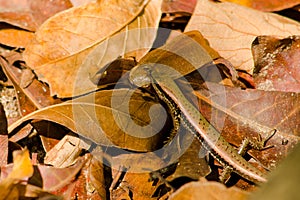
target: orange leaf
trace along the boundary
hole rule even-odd
[[[21,180],[22,179],[27,178],[32,176],[33,172],[33,166],[32,166],[29,154],[29,151],[26,149],[22,151],[15,151],[13,152],[14,164],[12,172],[9,174],[8,178]]]
[[[13,29],[1,29],[0,32],[0,43],[8,46],[15,47],[24,47],[33,39],[34,35],[32,32],[28,32],[23,30]]]
[[[149,2],[145,0],[131,0],[121,1],[111,0],[109,1],[94,2],[64,11],[48,20],[36,33],[36,38],[27,48],[24,53],[24,58],[27,64],[34,69],[39,79],[49,83],[51,91],[51,95],[57,95],[60,97],[68,97],[84,93],[94,89],[95,85],[88,79],[97,72],[102,66],[98,66],[93,70],[85,69],[85,74],[78,74],[78,70],[87,56],[97,45],[104,44],[101,48],[103,54],[94,55],[101,58],[108,48],[109,53],[114,50],[121,51],[123,48],[119,46],[130,41],[125,33],[122,41],[116,43],[112,43],[113,47],[105,45],[110,42],[106,40],[118,32],[138,28],[157,27],[160,16],[159,11],[153,17],[153,10],[160,9],[160,0],[153,0]],[[78,76],[87,83],[82,83],[82,91],[73,93],[74,83]],[[115,59],[119,56],[124,54],[124,52],[117,52],[112,55],[108,53],[105,64],[107,64]],[[145,5],[150,6],[151,10],[144,10]],[[151,46],[154,39],[155,35],[151,34],[152,39]],[[139,44],[139,37],[135,37],[136,38]]]

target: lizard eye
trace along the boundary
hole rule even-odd
[[[149,65],[145,65],[144,64],[143,69],[147,74],[147,76],[151,76],[151,67]]]
[[[144,65],[143,68],[145,71],[150,72],[150,66],[148,65]]]

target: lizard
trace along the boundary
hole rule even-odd
[[[202,145],[212,156],[216,160],[224,167],[223,173],[220,177],[221,181],[226,183],[228,180],[231,172],[235,172],[242,177],[254,183],[262,183],[267,181],[266,175],[245,160],[243,156],[246,152],[245,150],[247,145],[253,144],[247,141],[243,142],[243,147],[238,150],[236,149],[223,138],[218,131],[201,113],[184,95],[170,74],[166,73],[166,70],[162,70],[161,66],[144,64],[142,65],[138,65],[131,70],[129,77],[131,83],[139,87],[144,87],[150,85],[153,87],[159,99],[166,103],[172,113],[173,120],[178,121],[199,140]],[[277,132],[275,131],[264,139],[258,142],[253,148],[261,150],[270,147],[265,147],[265,143]]]

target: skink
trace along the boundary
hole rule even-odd
[[[152,84],[153,87],[159,98],[166,103],[170,110],[175,112],[174,116],[180,120],[180,123],[199,140],[205,149],[223,166],[230,171],[233,171],[249,181],[256,183],[267,182],[266,175],[256,168],[244,159],[235,148],[228,143],[220,134],[215,127],[211,125],[195,106],[190,103],[186,98],[176,83],[172,78],[172,75],[165,73],[167,70],[156,71],[155,66],[145,65],[138,66],[133,69],[130,74],[130,80],[134,85],[140,86]]]

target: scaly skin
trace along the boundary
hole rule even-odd
[[[181,114],[176,116],[180,119],[180,123],[199,140],[207,151],[225,168],[235,172],[244,178],[255,183],[267,182],[267,180],[264,174],[245,160],[238,152],[238,151],[229,144],[220,134],[206,119],[199,111],[199,110],[188,101],[178,86],[172,78],[172,74],[164,73],[167,71],[156,67],[147,65],[143,66],[138,66],[133,69],[130,74],[130,81],[137,86],[142,86],[152,84],[159,98],[167,104],[171,111],[177,109],[181,110],[176,112]]]

